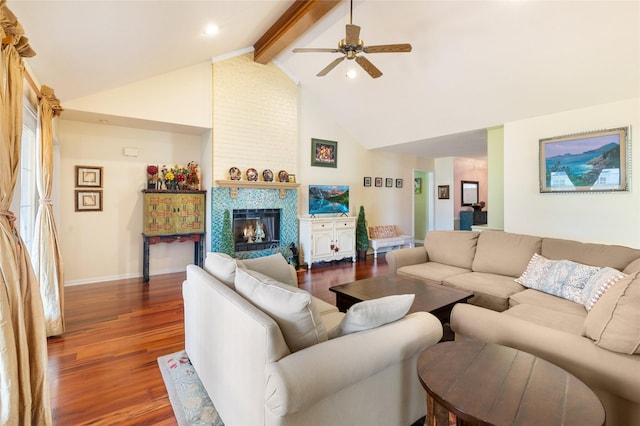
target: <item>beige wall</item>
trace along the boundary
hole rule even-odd
[[[173,114],[165,120],[173,122],[190,121],[179,118],[192,113],[195,118],[189,125],[203,125],[199,108],[208,102],[213,131],[198,136],[63,120],[58,123],[60,146],[58,220],[62,243],[67,285],[142,275],[142,216],[140,191],[144,185],[144,170],[147,164],[198,161],[204,166],[204,183],[227,178],[228,167],[285,170],[296,174],[300,185],[299,212],[307,215],[307,188],[309,184],[345,184],[351,187],[351,213],[355,216],[360,205],[364,205],[370,225],[397,224],[406,234],[412,231],[413,169],[435,171],[434,185],[449,184],[454,195],[453,158],[431,160],[367,150],[345,129],[335,124],[329,113],[330,106],[319,104],[312,94],[297,86],[276,67],[255,64],[244,56],[212,65],[207,65],[210,92],[191,91],[189,96],[177,99]],[[631,191],[617,194],[539,194],[538,189],[538,138],[629,124],[640,127],[638,99],[505,124],[504,134],[504,205],[505,229],[509,231],[629,245],[640,247],[636,206],[640,204],[637,175],[632,177]],[[78,164],[105,166],[104,209],[103,213],[77,213],[73,211],[73,167]],[[192,245],[175,243],[152,246],[151,274],[181,270],[192,261]],[[338,141],[338,168],[325,168],[309,166],[311,137]],[[449,200],[434,200],[435,229],[451,229],[454,218],[453,197]],[[121,99],[102,103],[99,96],[93,97],[86,108],[99,112],[101,104],[109,107],[105,113],[117,114],[116,104],[127,103],[126,91],[117,90]],[[362,183],[365,176],[395,179],[393,188],[365,188]],[[147,79],[140,84],[144,89],[128,88],[137,98],[157,89]],[[135,147],[140,151],[137,158],[122,156],[123,147]],[[132,115],[149,114],[145,105],[139,103]],[[183,71],[185,76],[195,71],[202,77],[203,66]],[[152,81],[165,85],[170,79],[160,76]],[[254,90],[245,91],[246,81],[253,81]],[[640,161],[638,150],[633,150],[633,163]],[[394,187],[397,178],[403,179],[403,188]],[[153,116],[144,115],[150,120],[160,119],[163,113]]]
[[[142,194],[146,181],[146,165],[151,164],[185,164],[191,160],[200,161],[202,137],[64,120],[59,120],[58,128],[60,142],[59,187],[58,207],[60,216],[58,223],[64,263],[66,285],[141,276],[142,268]],[[75,165],[96,166],[103,167],[103,212],[74,212]],[[153,245],[151,249],[150,275],[184,270],[185,265],[193,262],[193,243],[173,243]],[[138,149],[138,157],[124,156],[122,150],[126,147]]]
[[[594,193],[539,193],[539,139],[602,129],[632,125],[631,162],[633,168],[640,163],[640,151],[637,147],[637,131],[640,127],[640,97],[623,101],[508,123],[504,127],[504,219],[505,231],[573,239],[582,241],[626,245],[640,249],[640,222],[637,217],[640,204],[640,173],[632,173],[628,192]]]

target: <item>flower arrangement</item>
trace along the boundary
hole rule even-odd
[[[159,168],[158,166],[152,165],[147,166],[147,173],[149,176],[149,189],[172,190],[180,189],[183,190],[198,190],[200,181],[199,176],[199,167],[197,163],[192,161],[187,166],[183,166],[176,164],[169,168],[165,165]]]

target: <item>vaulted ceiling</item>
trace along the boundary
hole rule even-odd
[[[430,157],[455,156],[483,156],[486,151],[482,129],[511,121],[640,96],[640,1],[568,1],[509,0],[497,1],[355,0],[353,7],[353,23],[362,26],[360,37],[366,45],[412,43],[413,52],[369,54],[365,56],[383,72],[383,76],[373,80],[352,61],[345,61],[323,78],[315,75],[339,55],[330,53],[291,53],[294,47],[334,48],[345,35],[345,26],[349,21],[349,1],[342,1],[321,17],[305,21],[306,31],[275,56],[274,61],[332,113],[336,121],[345,127],[366,147]],[[27,60],[40,82],[54,87],[63,104],[70,100],[251,48],[290,7],[292,0],[241,0],[225,1],[9,0],[8,4],[21,21],[38,56]],[[208,22],[216,22],[220,30],[216,37],[206,38],[201,31]],[[358,75],[352,80],[344,76],[353,67]]]

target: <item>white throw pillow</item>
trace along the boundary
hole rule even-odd
[[[400,319],[404,317],[412,306],[415,298],[415,294],[404,294],[384,297],[365,301],[354,304],[347,311],[344,317],[338,326],[333,329],[329,338],[333,338],[378,327]]]
[[[234,290],[235,273],[236,269],[236,260],[225,253],[213,252],[208,252],[204,262],[204,270]]]
[[[313,302],[313,298],[307,291],[279,282],[261,273],[237,267],[235,281],[236,291],[246,299],[274,319],[278,324],[289,349],[294,352],[327,340],[327,333],[317,308]]]

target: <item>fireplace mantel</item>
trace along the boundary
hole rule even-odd
[[[280,191],[280,198],[283,199],[286,197],[286,189],[295,189],[299,187],[300,183],[278,182],[250,181],[230,180],[216,180],[215,182],[217,186],[221,187],[230,188],[230,198],[237,198],[237,189],[240,188],[263,189],[276,189]]]

